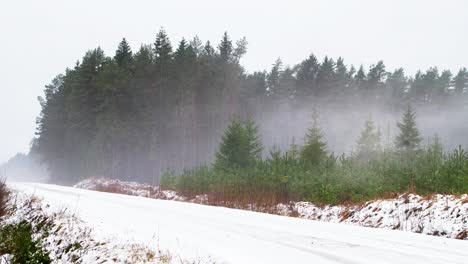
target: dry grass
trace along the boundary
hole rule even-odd
[[[461,232],[454,238],[458,239],[463,240],[467,238],[468,238],[468,230],[465,230]]]
[[[342,222],[344,221],[353,215],[355,212],[354,210],[350,210],[350,209],[348,206],[340,215],[340,220],[338,221]]]
[[[468,196],[466,197],[465,198],[461,200],[461,203],[462,205],[468,203]]]
[[[112,193],[121,194],[127,194],[120,185],[116,184],[102,185],[100,184],[96,186],[95,191]]]
[[[157,260],[162,263],[171,263],[173,257],[172,256],[169,251],[164,251],[164,252],[160,250],[158,255]]]

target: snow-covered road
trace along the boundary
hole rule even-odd
[[[104,236],[110,236],[120,240],[145,243],[156,249],[167,250],[181,258],[204,259],[209,256],[218,263],[373,263],[464,263],[468,263],[468,242],[464,241],[390,230],[366,228],[341,224],[336,224],[216,207],[180,202],[152,199],[91,191],[53,185],[26,183],[15,183],[10,185],[19,190],[41,197],[54,208],[66,207],[75,212],[92,227]]]

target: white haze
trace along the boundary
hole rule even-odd
[[[202,1],[149,1],[92,0],[72,1],[50,0],[30,1],[4,1],[0,10],[1,53],[0,66],[0,163],[18,152],[27,152],[30,141],[34,135],[35,121],[40,109],[36,97],[42,94],[43,87],[55,76],[74,64],[89,49],[100,46],[111,56],[120,39],[125,36],[136,50],[141,43],[151,43],[160,27],[165,27],[174,43],[185,37],[193,37],[196,33],[204,40],[218,41],[226,29],[235,40],[245,35],[249,41],[249,52],[242,62],[248,71],[267,69],[279,55],[286,64],[296,64],[313,52],[320,58],[326,55],[334,57],[343,56],[346,63],[370,65],[382,58],[390,71],[401,66],[411,75],[419,69],[426,69],[433,66],[454,71],[467,64],[468,54],[468,15],[468,1],[458,0],[437,1],[433,0],[366,0],[274,1],[270,0],[252,1]],[[331,114],[323,125],[324,129],[335,127],[332,131],[327,131],[329,144],[339,152],[350,148],[350,139],[354,140],[357,129],[362,126],[361,122],[344,121],[342,115],[338,114],[342,119],[334,119]],[[437,130],[439,119],[454,123],[445,129],[458,129],[458,119],[441,116],[435,117],[428,123],[423,115],[419,122],[426,136]],[[299,111],[297,126],[290,127],[299,137],[305,125],[304,114]],[[394,125],[393,118],[382,118],[383,126],[388,122]],[[336,122],[339,127],[328,126],[327,122]],[[460,118],[465,118],[466,114],[460,114]],[[352,133],[345,132],[352,128]]]

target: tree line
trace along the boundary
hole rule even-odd
[[[43,97],[39,98],[42,110],[37,120],[37,135],[33,142],[31,151],[39,155],[47,166],[53,181],[71,183],[90,176],[100,176],[157,183],[161,174],[166,170],[190,168],[212,160],[224,129],[234,117],[240,120],[255,119],[261,114],[287,105],[291,111],[302,105],[319,106],[326,103],[346,108],[358,104],[378,105],[394,111],[402,110],[408,102],[418,105],[444,106],[448,104],[463,107],[466,103],[468,84],[468,71],[464,67],[454,74],[449,71],[440,71],[435,67],[408,77],[402,68],[389,73],[381,60],[367,69],[362,66],[346,65],[343,58],[333,59],[326,56],[322,61],[312,55],[293,67],[286,66],[278,59],[269,71],[247,72],[240,63],[247,50],[247,42],[245,38],[233,42],[226,32],[217,46],[209,41],[204,43],[197,37],[189,40],[183,39],[174,46],[162,28],[156,36],[154,43],[142,46],[134,53],[125,39],[120,42],[113,57],[106,56],[101,48],[91,50],[72,68],[67,69],[46,86]]]

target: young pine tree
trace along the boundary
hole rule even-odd
[[[396,138],[395,143],[396,147],[401,151],[410,152],[417,150],[421,141],[420,133],[416,125],[415,113],[410,104],[404,112],[402,122],[397,122],[397,126],[399,129],[399,134]]]
[[[374,158],[376,153],[381,149],[381,136],[380,131],[377,130],[371,116],[369,114],[369,118],[365,122],[364,127],[358,140],[357,141],[356,157],[361,160],[365,161],[369,161]]]
[[[318,123],[318,115],[314,112],[312,116],[313,121],[312,126],[307,132],[305,138],[305,144],[301,150],[301,160],[307,165],[317,165],[327,156],[326,143],[323,138],[321,130]]]
[[[254,123],[250,121],[244,123],[236,120],[233,120],[229,125],[222,138],[222,142],[220,144],[218,152],[216,154],[215,167],[223,169],[240,169],[247,168],[253,165],[257,160],[261,158],[263,147],[261,140],[258,134],[258,130]]]

